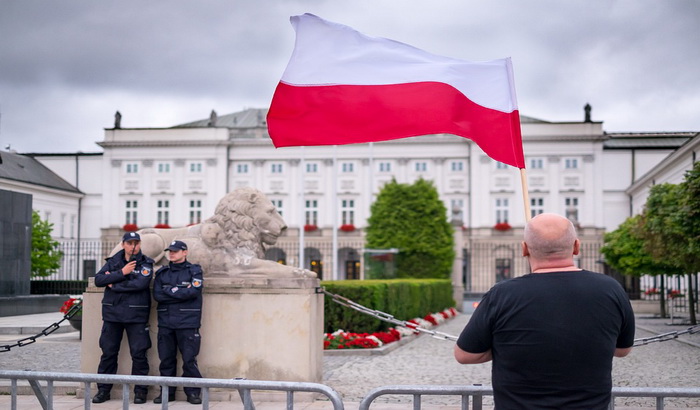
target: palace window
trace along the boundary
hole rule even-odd
[[[169,200],[157,200],[157,224],[162,224],[166,225],[169,224]]]
[[[283,216],[283,200],[281,199],[270,199],[271,203],[276,207],[277,211],[280,215],[281,216]]]
[[[565,158],[564,162],[565,164],[565,168],[568,169],[577,169],[578,167],[578,159],[576,158]]]
[[[531,217],[535,217],[535,216],[543,213],[544,211],[544,198],[540,197],[534,197],[530,199]]]
[[[509,202],[508,198],[495,198],[495,211],[496,223],[509,223]]]
[[[125,167],[127,175],[128,174],[134,174],[138,173],[139,169],[138,163],[126,163]]]
[[[170,173],[170,163],[158,163],[157,166],[157,172],[160,173]]]
[[[125,203],[125,224],[133,224],[138,225],[138,218],[137,220],[138,213],[138,200],[127,200]]]
[[[577,224],[579,220],[579,197],[565,197],[564,200],[565,210],[565,214],[566,218],[570,220],[572,223]]]
[[[194,224],[201,223],[202,219],[202,200],[197,199],[195,200],[189,200],[189,224]]]
[[[305,200],[305,225],[313,225],[318,226],[318,200]]]
[[[355,211],[354,207],[355,201],[353,200],[347,200],[345,199],[341,201],[341,225],[354,225],[354,211]]]
[[[270,171],[271,169],[271,173],[275,173],[275,174],[284,172],[283,171],[283,164],[281,163],[272,163],[271,166]]]

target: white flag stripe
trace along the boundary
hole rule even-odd
[[[286,83],[299,86],[340,85],[377,85],[410,83],[431,81],[443,82],[454,87],[474,102],[484,107],[508,113],[518,108],[510,82],[511,63],[509,58],[483,62],[471,62],[432,54],[406,44],[389,39],[369,37],[347,26],[327,21],[311,14],[290,17],[297,34],[294,52],[281,80]]]

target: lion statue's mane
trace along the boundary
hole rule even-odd
[[[217,204],[214,215],[202,223],[184,228],[166,229],[149,228],[138,231],[141,236],[142,252],[155,260],[156,265],[164,265],[168,262],[164,249],[174,240],[184,241],[188,246],[188,261],[202,265],[205,276],[264,275],[274,277],[316,277],[314,272],[285,265],[264,259],[265,246],[274,245],[287,226],[275,207],[263,193],[250,187],[236,189],[225,196]],[[113,254],[122,247],[118,245]]]

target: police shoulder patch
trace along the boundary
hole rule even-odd
[[[202,280],[197,278],[193,278],[192,282],[192,286],[196,288],[198,288],[202,286]]]
[[[149,266],[143,266],[141,270],[141,274],[144,276],[149,276],[152,272],[152,268]]]

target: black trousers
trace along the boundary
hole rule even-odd
[[[98,367],[98,374],[116,374],[118,366],[118,359],[120,346],[124,331],[126,331],[132,362],[132,375],[148,375],[149,367],[147,356],[147,352],[151,345],[149,330],[149,325],[146,323],[130,323],[110,322],[104,321],[100,338],[99,343],[102,353]],[[112,384],[103,384],[97,383],[98,391],[111,391]],[[147,393],[149,387],[145,385],[136,385],[133,391]]]
[[[158,332],[158,352],[160,360],[160,376],[175,377],[177,365],[177,351],[179,350],[182,357],[182,377],[186,377],[201,378],[202,376],[198,368],[196,358],[199,353],[201,344],[201,337],[198,329],[191,328],[187,329],[174,329],[159,327]],[[200,395],[201,388],[189,387],[184,387],[184,390],[187,395],[193,394]],[[176,387],[169,387],[169,396],[175,395]]]

